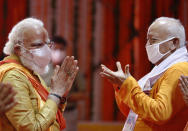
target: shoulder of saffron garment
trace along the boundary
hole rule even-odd
[[[116,101],[118,98],[119,106],[120,110],[121,110],[126,107],[127,110],[128,106],[130,108],[142,118],[149,121],[159,125],[164,124],[168,121],[174,116],[175,116],[177,112],[181,111],[181,109],[185,106],[185,102],[184,102],[179,89],[177,85],[178,85],[179,78],[182,74],[184,75],[188,75],[188,63],[186,62],[181,62],[183,63],[178,63],[169,68],[157,81],[153,86],[151,91],[151,95],[149,96],[144,93],[139,86],[136,80],[132,77],[128,77],[124,82],[121,87],[119,91],[116,91]]]

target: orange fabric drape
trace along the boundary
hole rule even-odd
[[[114,66],[115,59],[112,53],[114,48],[117,43],[115,43],[114,39],[114,35],[115,31],[114,24],[115,21],[114,20],[113,10],[115,5],[115,0],[103,0],[104,8],[104,35],[104,42],[102,46],[103,46],[103,58],[102,63],[113,70]],[[109,82],[105,80],[103,80],[102,97],[102,102],[101,106],[102,110],[101,116],[102,114],[102,120],[113,120],[113,114],[114,110],[113,106],[114,100],[114,91]]]

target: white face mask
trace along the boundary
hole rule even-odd
[[[45,45],[40,48],[33,49],[29,50],[33,57],[33,61],[38,65],[42,67],[44,67],[49,64],[49,63],[51,60],[51,53],[50,48],[46,45]]]
[[[51,53],[49,47],[46,45],[45,45],[40,48],[35,49],[31,49],[29,50],[24,47],[23,46],[24,50],[22,50],[22,56],[20,56],[21,61],[23,65],[32,70],[40,74],[43,74],[45,72],[46,66],[50,63],[51,59]],[[29,54],[25,51],[28,50],[29,52]]]
[[[172,37],[170,38],[169,38],[165,40],[155,44],[151,45],[147,45],[146,48],[148,58],[151,63],[155,64],[156,63],[163,57],[171,51],[166,52],[165,54],[161,54],[159,50],[159,46],[162,44],[175,38],[176,37]]]

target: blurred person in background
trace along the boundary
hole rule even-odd
[[[153,22],[150,26],[148,30],[147,37],[147,42],[145,46],[149,61],[156,66],[147,74],[138,81],[135,80],[133,76],[129,73],[129,65],[125,65],[125,72],[122,70],[120,62],[116,62],[118,70],[117,72],[112,71],[102,64],[102,69],[101,76],[105,77],[113,83],[115,91],[116,101],[121,111],[127,118],[124,126],[123,131],[163,131],[161,130],[170,131],[178,131],[183,130],[185,126],[188,119],[188,108],[185,103],[178,87],[178,83],[180,75],[188,75],[188,55],[187,50],[185,46],[185,31],[183,26],[179,20],[172,18],[164,17],[160,17]]]
[[[66,121],[66,127],[65,131],[76,131],[77,129],[78,117],[78,113],[77,104],[80,100],[84,100],[87,95],[85,93],[85,86],[83,81],[83,75],[80,74],[82,73],[78,73],[77,78],[76,76],[75,81],[71,90],[68,97],[67,102],[66,108],[64,112],[64,116]],[[66,40],[60,36],[53,36],[52,39],[53,43],[50,48],[51,50],[52,58],[51,63],[48,64],[48,67],[46,72],[42,76],[46,83],[47,83],[48,87],[51,87],[51,83],[50,79],[52,76],[54,72],[54,68],[58,65],[61,65],[62,62],[65,58],[67,54],[66,55],[66,50],[68,45]]]
[[[11,85],[9,84],[0,83],[0,116],[5,115],[3,114],[12,108],[12,107],[16,105],[16,102],[14,97],[16,93]],[[1,130],[1,126],[0,128]]]
[[[71,88],[76,75],[78,71],[77,60],[74,60],[73,56],[71,57],[67,56],[61,66],[56,66],[54,73],[51,79],[52,82],[50,91],[48,90],[44,81],[40,76],[45,72],[47,66],[51,60],[50,42],[47,31],[44,27],[43,22],[37,19],[33,18],[28,18],[21,21],[13,27],[8,37],[8,41],[5,45],[3,50],[6,55],[8,55],[0,64],[0,82],[7,83],[11,84],[16,92],[15,98],[17,104],[13,107],[0,118],[0,122],[1,128],[4,131],[25,130],[30,131],[43,131],[50,130],[57,131],[61,130],[65,128],[65,121],[62,115],[66,105],[66,98]]]

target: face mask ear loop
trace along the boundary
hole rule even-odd
[[[168,53],[173,51],[176,50],[176,47],[175,47],[174,42],[172,42],[172,46],[170,46],[170,50],[166,54],[168,54]],[[173,40],[175,37],[170,38],[169,41]],[[172,46],[174,46],[172,47]],[[174,47],[174,49],[173,48]],[[164,43],[163,44],[164,44]]]

